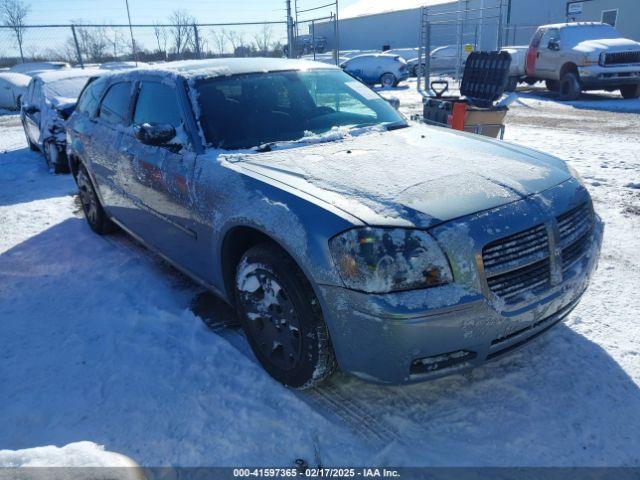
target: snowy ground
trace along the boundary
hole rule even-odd
[[[296,458],[323,465],[640,466],[638,439],[640,425],[640,343],[640,269],[636,254],[640,249],[640,101],[625,101],[605,95],[592,95],[579,102],[560,104],[534,90],[524,93],[509,113],[506,139],[551,152],[569,161],[582,174],[607,225],[600,268],[583,301],[567,321],[519,352],[465,374],[409,387],[380,387],[338,374],[325,387],[302,393],[287,390],[269,378],[257,364],[239,331],[224,326],[234,318],[231,310],[121,233],[104,239],[92,234],[79,212],[71,177],[49,175],[40,156],[27,150],[17,116],[0,117],[0,449],[14,450],[89,441],[129,456],[142,465],[291,465]],[[400,99],[405,112],[417,112],[420,99],[412,87],[389,92]],[[0,452],[0,459],[17,457],[14,452]]]

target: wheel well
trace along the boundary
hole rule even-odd
[[[243,226],[238,226],[228,231],[222,243],[221,258],[221,262],[224,284],[228,299],[232,302],[235,302],[235,291],[234,287],[236,268],[240,260],[246,251],[258,244],[265,243],[273,243],[286,252],[277,241],[260,231],[251,227]]]
[[[563,65],[560,71],[560,80],[563,80],[562,79],[566,73],[575,73],[578,77],[579,79],[579,74],[577,66],[573,63],[569,62]]]

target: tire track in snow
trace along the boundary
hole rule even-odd
[[[335,380],[329,379],[321,385],[301,394],[309,402],[322,414],[342,421],[351,431],[376,448],[382,448],[394,441],[400,441],[401,437],[395,429],[377,417],[375,412],[371,411],[367,406],[345,394],[339,386],[335,385]]]

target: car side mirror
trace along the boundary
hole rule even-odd
[[[29,114],[30,115],[34,114],[37,112],[39,112],[39,108],[37,106],[33,105],[23,105],[23,106],[25,113]]]
[[[553,39],[549,41],[548,45],[548,49],[552,51],[559,51],[560,49],[560,44],[559,40],[555,39]]]
[[[385,99],[394,109],[399,110],[400,106],[400,100],[396,97],[392,97],[388,98],[385,98]]]
[[[153,146],[165,146],[176,137],[176,128],[169,124],[155,124],[145,123],[135,127],[135,137],[143,144]]]

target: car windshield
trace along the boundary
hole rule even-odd
[[[248,148],[279,141],[295,141],[311,134],[321,134],[335,127],[359,127],[381,125],[391,128],[406,127],[406,122],[392,106],[373,91],[340,70],[309,70],[251,74],[200,80],[196,86],[200,111],[200,121],[208,145],[228,150]]]
[[[74,99],[78,97],[90,77],[72,77],[44,84],[45,93],[47,97],[68,98]]]
[[[568,46],[576,45],[584,41],[590,40],[611,39],[620,38],[620,33],[614,28],[608,25],[581,25],[578,26],[561,29],[561,40]]]

